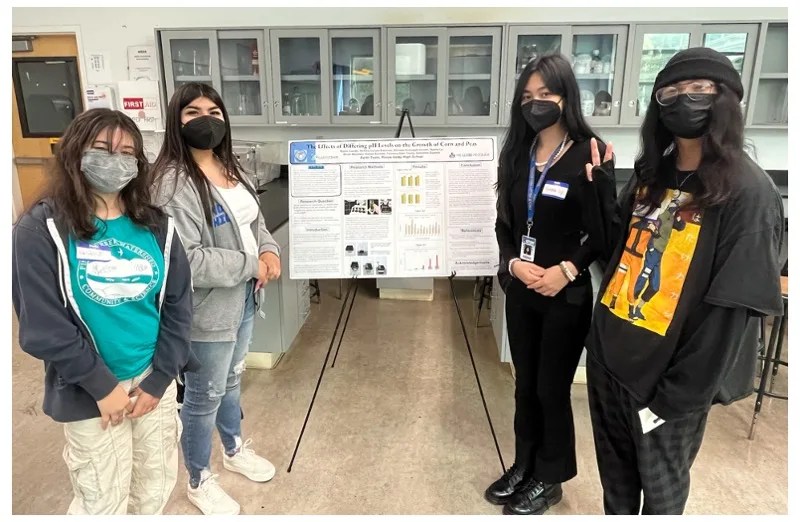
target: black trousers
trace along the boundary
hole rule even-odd
[[[507,291],[506,310],[508,338],[516,375],[514,425],[516,444],[516,465],[525,467],[528,475],[548,484],[565,482],[577,474],[574,427],[571,405],[571,387],[591,320],[592,308],[591,286],[565,289],[564,294],[550,299],[545,307],[540,306],[542,299],[531,299],[529,292],[518,280],[514,280]]]
[[[638,412],[646,407],[635,399],[589,355],[587,361],[588,393],[598,466],[603,492],[605,514],[635,514],[640,514],[682,515],[689,495],[690,485],[690,469],[702,442],[708,411],[699,412],[680,419],[668,421],[643,435]],[[640,501],[643,492],[644,506]]]

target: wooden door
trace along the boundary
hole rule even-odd
[[[46,183],[47,177],[47,165],[53,156],[52,147],[57,142],[57,138],[45,137],[23,137],[22,122],[17,101],[16,87],[12,82],[12,143],[14,157],[23,207],[26,208],[38,198]],[[32,43],[33,50],[28,52],[13,52],[11,58],[78,57],[77,41],[74,34],[64,34],[62,35],[37,35]]]

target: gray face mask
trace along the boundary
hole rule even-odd
[[[104,150],[91,149],[84,152],[81,163],[81,169],[94,191],[101,194],[114,194],[119,192],[127,186],[138,174],[138,162],[135,157],[121,154],[112,154]]]

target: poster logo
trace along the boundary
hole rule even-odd
[[[297,161],[301,162],[305,161],[306,157],[307,157],[307,153],[305,150],[299,149],[294,151],[294,156]]]

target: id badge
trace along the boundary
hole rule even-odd
[[[520,257],[521,260],[528,262],[532,262],[534,261],[536,246],[536,239],[527,235],[523,235],[522,239]]]
[[[106,246],[96,245],[86,242],[78,242],[76,246],[76,256],[79,261],[110,261],[114,259],[110,248]]]

